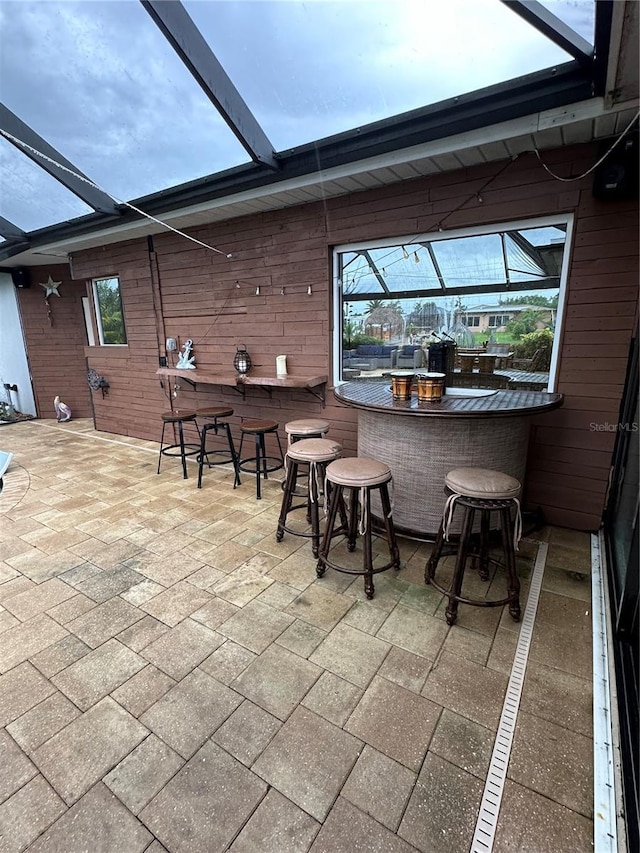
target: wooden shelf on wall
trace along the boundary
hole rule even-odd
[[[234,388],[244,395],[247,386],[263,388],[270,394],[273,388],[305,389],[324,403],[325,399],[325,387],[328,379],[327,375],[305,376],[288,374],[284,376],[276,376],[242,375],[227,373],[218,373],[196,369],[192,370],[183,370],[175,368],[158,368],[156,374],[161,377],[177,377],[195,386],[201,384],[225,386]]]

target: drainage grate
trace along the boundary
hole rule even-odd
[[[484,790],[470,853],[488,853],[492,850],[506,777],[526,668],[531,642],[548,549],[547,543],[539,542],[528,598],[521,626],[513,664]]]

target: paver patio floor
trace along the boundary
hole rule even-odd
[[[377,575],[374,601],[365,600],[362,579],[332,572],[317,580],[308,539],[287,535],[277,544],[275,530],[282,492],[276,478],[267,481],[259,502],[250,476],[234,491],[232,474],[222,466],[205,470],[202,490],[196,488],[195,465],[183,481],[179,464],[167,459],[157,476],[157,444],[96,432],[88,421],[30,421],[1,428],[1,448],[16,454],[0,497],[0,853],[78,853],[89,850],[104,853],[357,853],[461,853],[469,851],[520,628],[501,609],[460,606],[458,624],[447,627],[441,596],[422,582],[429,545],[401,539],[401,571]],[[521,545],[518,561],[525,605],[538,540],[548,542],[547,560],[494,850],[579,853],[593,849],[592,779],[590,561],[588,534],[546,527]]]

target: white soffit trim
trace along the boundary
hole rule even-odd
[[[455,135],[325,170],[318,170],[298,177],[166,212],[157,217],[167,222],[193,215],[305,188],[382,169],[466,150],[493,143],[529,137],[533,146],[533,135],[551,130],[556,130],[582,122],[593,122],[605,115],[610,115],[630,109],[637,110],[637,102],[619,103],[609,110],[605,110],[603,98],[595,98],[564,107],[556,108],[461,134]],[[144,219],[135,222],[112,226],[99,231],[39,246],[37,254],[44,254],[59,249],[70,251],[121,239],[129,233],[133,239],[139,235],[162,232],[162,228]],[[541,140],[536,143],[541,147],[551,147],[558,142],[546,144]],[[588,138],[593,138],[595,126]]]

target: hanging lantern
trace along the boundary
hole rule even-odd
[[[252,363],[250,356],[246,349],[245,345],[238,347],[234,359],[234,366],[238,373],[242,375],[246,374],[251,369]]]

